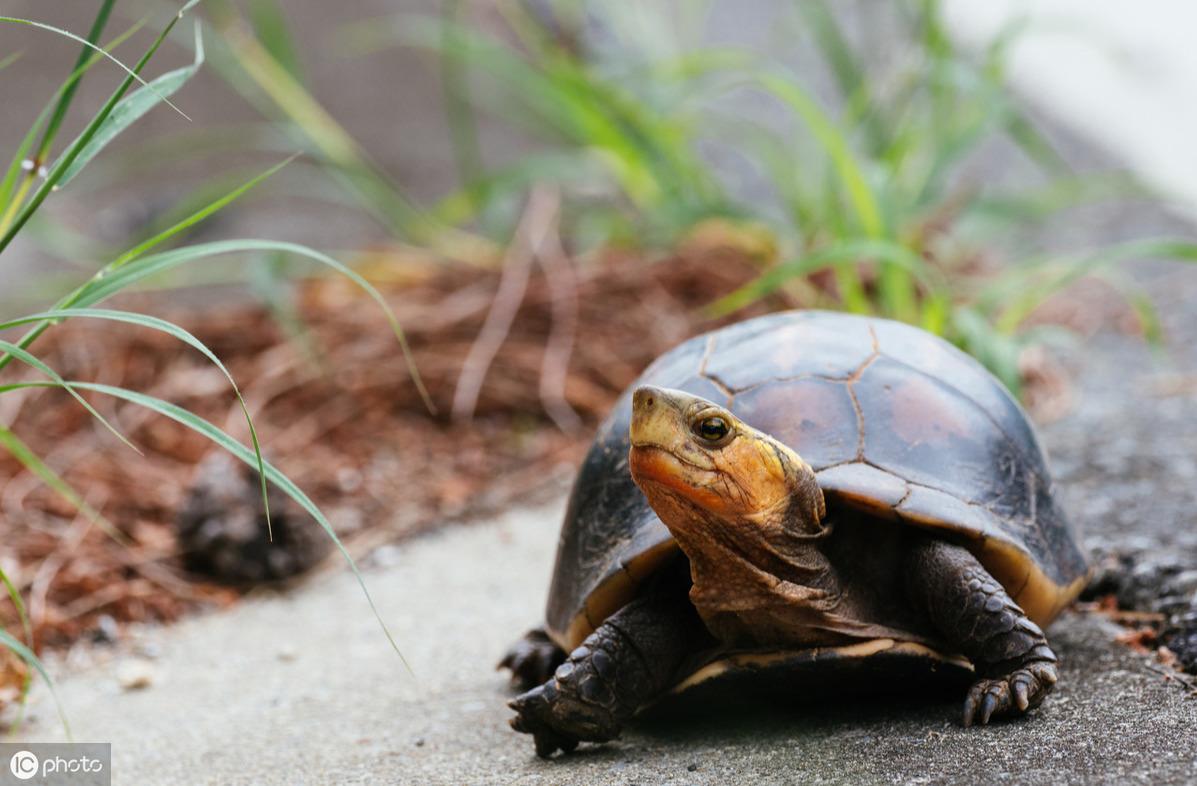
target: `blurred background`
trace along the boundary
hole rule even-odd
[[[320,3],[315,0],[208,0],[177,18],[178,3],[15,0],[0,31],[0,163],[10,164],[0,188],[0,383],[0,563],[10,599],[0,607],[6,642],[38,651],[118,638],[124,626],[234,602],[248,588],[342,565],[326,526],[354,557],[446,523],[563,493],[595,427],[617,396],[656,355],[703,329],[779,308],[836,308],[904,320],[944,336],[988,366],[1048,429],[1099,552],[1122,559],[1127,547],[1106,537],[1122,528],[1086,491],[1126,477],[1125,465],[1093,466],[1093,424],[1145,390],[1181,403],[1193,394],[1197,173],[1193,8],[1181,2],[982,1],[581,3],[568,0]],[[1168,454],[1176,464],[1179,414],[1174,423],[1127,425],[1126,457]],[[1182,533],[1161,531],[1135,549],[1197,549]],[[256,467],[263,457],[272,464],[270,542]],[[15,655],[0,685],[21,696],[28,674]],[[63,30],[101,45],[112,59],[85,49]]]

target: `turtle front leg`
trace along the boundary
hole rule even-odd
[[[620,610],[593,632],[557,669],[552,678],[508,703],[517,714],[510,722],[514,730],[533,735],[537,755],[546,758],[559,749],[570,753],[581,741],[606,742],[618,736],[624,724],[639,708],[673,685],[680,667],[697,653],[715,644],[684,593],[674,592],[639,598]]]
[[[1056,657],[1040,628],[1032,621],[970,552],[963,547],[928,539],[914,547],[908,563],[907,584],[912,600],[927,612],[932,622],[946,642],[971,660],[981,678],[973,684],[965,700],[963,720],[965,726],[984,725],[994,718],[1022,714],[1039,705],[1057,682]]]

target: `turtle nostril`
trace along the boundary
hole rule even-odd
[[[654,399],[649,395],[644,401],[646,407],[651,408],[654,403]]]

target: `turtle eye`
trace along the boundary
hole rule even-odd
[[[724,418],[717,416],[710,416],[696,421],[692,429],[695,435],[707,442],[716,443],[726,437],[730,430],[728,423]]]

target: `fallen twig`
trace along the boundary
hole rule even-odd
[[[453,400],[452,414],[455,420],[466,421],[473,417],[482,385],[490,366],[509,332],[525,293],[532,264],[550,231],[560,204],[555,192],[542,188],[534,188],[530,193],[525,210],[503,264],[499,286],[484,324],[462,367]]]
[[[552,230],[547,236],[537,257],[549,286],[552,320],[542,362],[539,388],[540,398],[548,415],[561,430],[568,434],[578,433],[582,426],[582,420],[566,400],[565,388],[575,336],[578,315],[577,282],[571,261],[561,244],[555,223]]]

